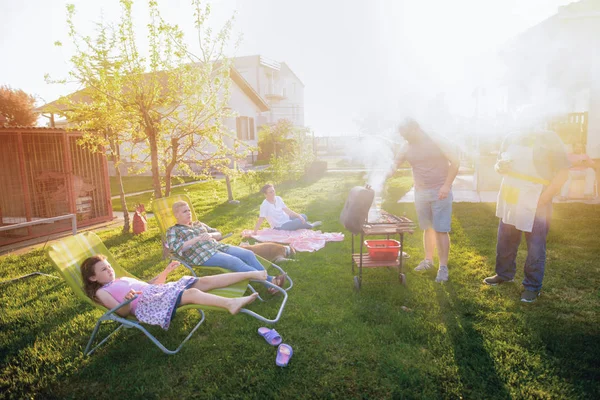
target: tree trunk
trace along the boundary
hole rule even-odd
[[[160,181],[160,175],[158,157],[158,147],[155,133],[150,127],[146,127],[146,133],[149,141],[151,156],[151,171],[153,180],[153,184],[154,194],[155,198],[162,198],[162,193]]]
[[[114,167],[115,167],[116,175],[118,181],[120,201],[124,216],[123,234],[129,233],[130,229],[130,220],[126,201],[122,177],[120,170],[120,162],[121,164],[120,155],[120,147],[111,141],[112,152],[113,156],[112,159]]]
[[[172,171],[174,168],[175,164],[172,163],[167,166],[165,173],[165,197],[166,197],[170,196],[171,188],[171,175]]]
[[[117,166],[116,171],[119,186],[121,206],[123,211],[124,219],[123,233],[129,233],[130,229],[130,219],[127,206],[122,180],[122,176],[118,167]]]
[[[168,197],[170,195],[171,187],[171,175],[174,168],[176,166],[179,143],[177,139],[172,139],[171,142],[172,146],[171,147],[172,151],[171,158],[171,162],[167,165],[165,173],[165,197]]]
[[[234,200],[233,197],[231,185],[230,178],[228,174],[226,174],[225,177],[227,189],[228,195],[228,201],[230,201],[230,202]]]
[[[226,183],[228,195],[228,201],[231,202],[234,200],[230,177],[228,171],[225,176]],[[230,161],[229,166],[228,166],[230,170],[234,168],[235,164],[233,158],[230,157]]]

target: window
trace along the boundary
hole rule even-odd
[[[244,141],[251,140],[255,140],[255,129],[254,118],[246,117],[236,117],[236,128],[237,138]]]
[[[255,127],[254,118],[248,118],[248,124],[249,140],[254,140],[255,138]]]
[[[248,132],[248,128],[247,117],[237,117],[236,120],[236,126],[237,138],[240,140],[247,140]]]

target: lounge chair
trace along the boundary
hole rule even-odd
[[[128,300],[109,310],[105,307],[95,302],[86,295],[83,289],[83,283],[80,271],[80,265],[86,258],[98,254],[104,254],[113,268],[117,277],[135,277],[119,266],[117,262],[98,236],[92,232],[86,232],[62,239],[48,248],[47,254],[54,265],[78,298],[103,311],[103,315],[98,320],[83,354],[89,355],[107,341],[109,337],[124,327],[140,329],[154,344],[167,354],[173,354],[177,353],[204,321],[205,317],[204,310],[211,310],[226,311],[217,307],[193,305],[179,306],[178,311],[194,309],[199,312],[201,319],[193,328],[175,350],[169,350],[162,344],[132,316],[125,318],[118,315],[116,310],[134,300]],[[242,281],[228,287],[211,290],[209,293],[231,298],[243,296],[247,289],[248,281]],[[267,282],[269,286],[278,290],[284,295],[275,319],[268,319],[250,310],[243,308],[240,312],[251,316],[265,323],[276,323],[280,318],[287,300],[287,293],[277,286]],[[106,321],[114,321],[119,325],[96,346],[91,348],[101,324]]]
[[[163,247],[164,252],[168,252],[171,258],[175,259],[194,273],[194,268],[207,271],[226,272],[232,272],[218,267],[196,266],[189,265],[175,253],[169,250],[166,240],[166,233],[169,228],[177,223],[176,219],[172,211],[173,204],[178,201],[184,201],[190,205],[192,216],[192,221],[198,221],[190,199],[187,195],[179,194],[153,200],[152,208],[160,230]],[[272,267],[279,271],[281,274],[285,274],[288,282],[288,287],[284,290],[289,291],[293,286],[293,281],[288,274],[284,272],[282,268],[275,264],[257,255],[257,258],[265,268]],[[255,291],[251,285],[250,290]],[[263,299],[259,297],[260,301]]]

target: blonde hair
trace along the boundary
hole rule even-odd
[[[181,208],[185,206],[189,206],[187,202],[183,201],[176,201],[172,206],[172,210],[174,214]]]

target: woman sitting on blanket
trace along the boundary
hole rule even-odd
[[[312,223],[308,222],[306,214],[299,214],[289,209],[284,202],[281,197],[277,196],[273,184],[267,183],[261,190],[265,197],[260,207],[259,217],[252,233],[256,235],[258,230],[266,218],[272,229],[292,231],[300,229],[311,229],[322,224],[319,220]]]
[[[114,270],[103,255],[96,255],[86,259],[80,267],[86,295],[107,308],[112,309],[124,301],[132,298],[137,294],[138,298],[117,310],[116,313],[123,317],[133,315],[141,322],[160,326],[166,330],[175,314],[178,305],[194,304],[224,308],[232,314],[236,314],[245,306],[253,302],[258,295],[256,292],[248,296],[237,298],[228,298],[206,293],[210,290],[229,286],[246,279],[265,280],[267,276],[266,271],[258,271],[220,274],[198,278],[190,276],[184,276],[176,282],[165,283],[168,274],[180,265],[176,260],[172,262],[155,278],[147,283],[134,278],[124,277],[116,279]]]

